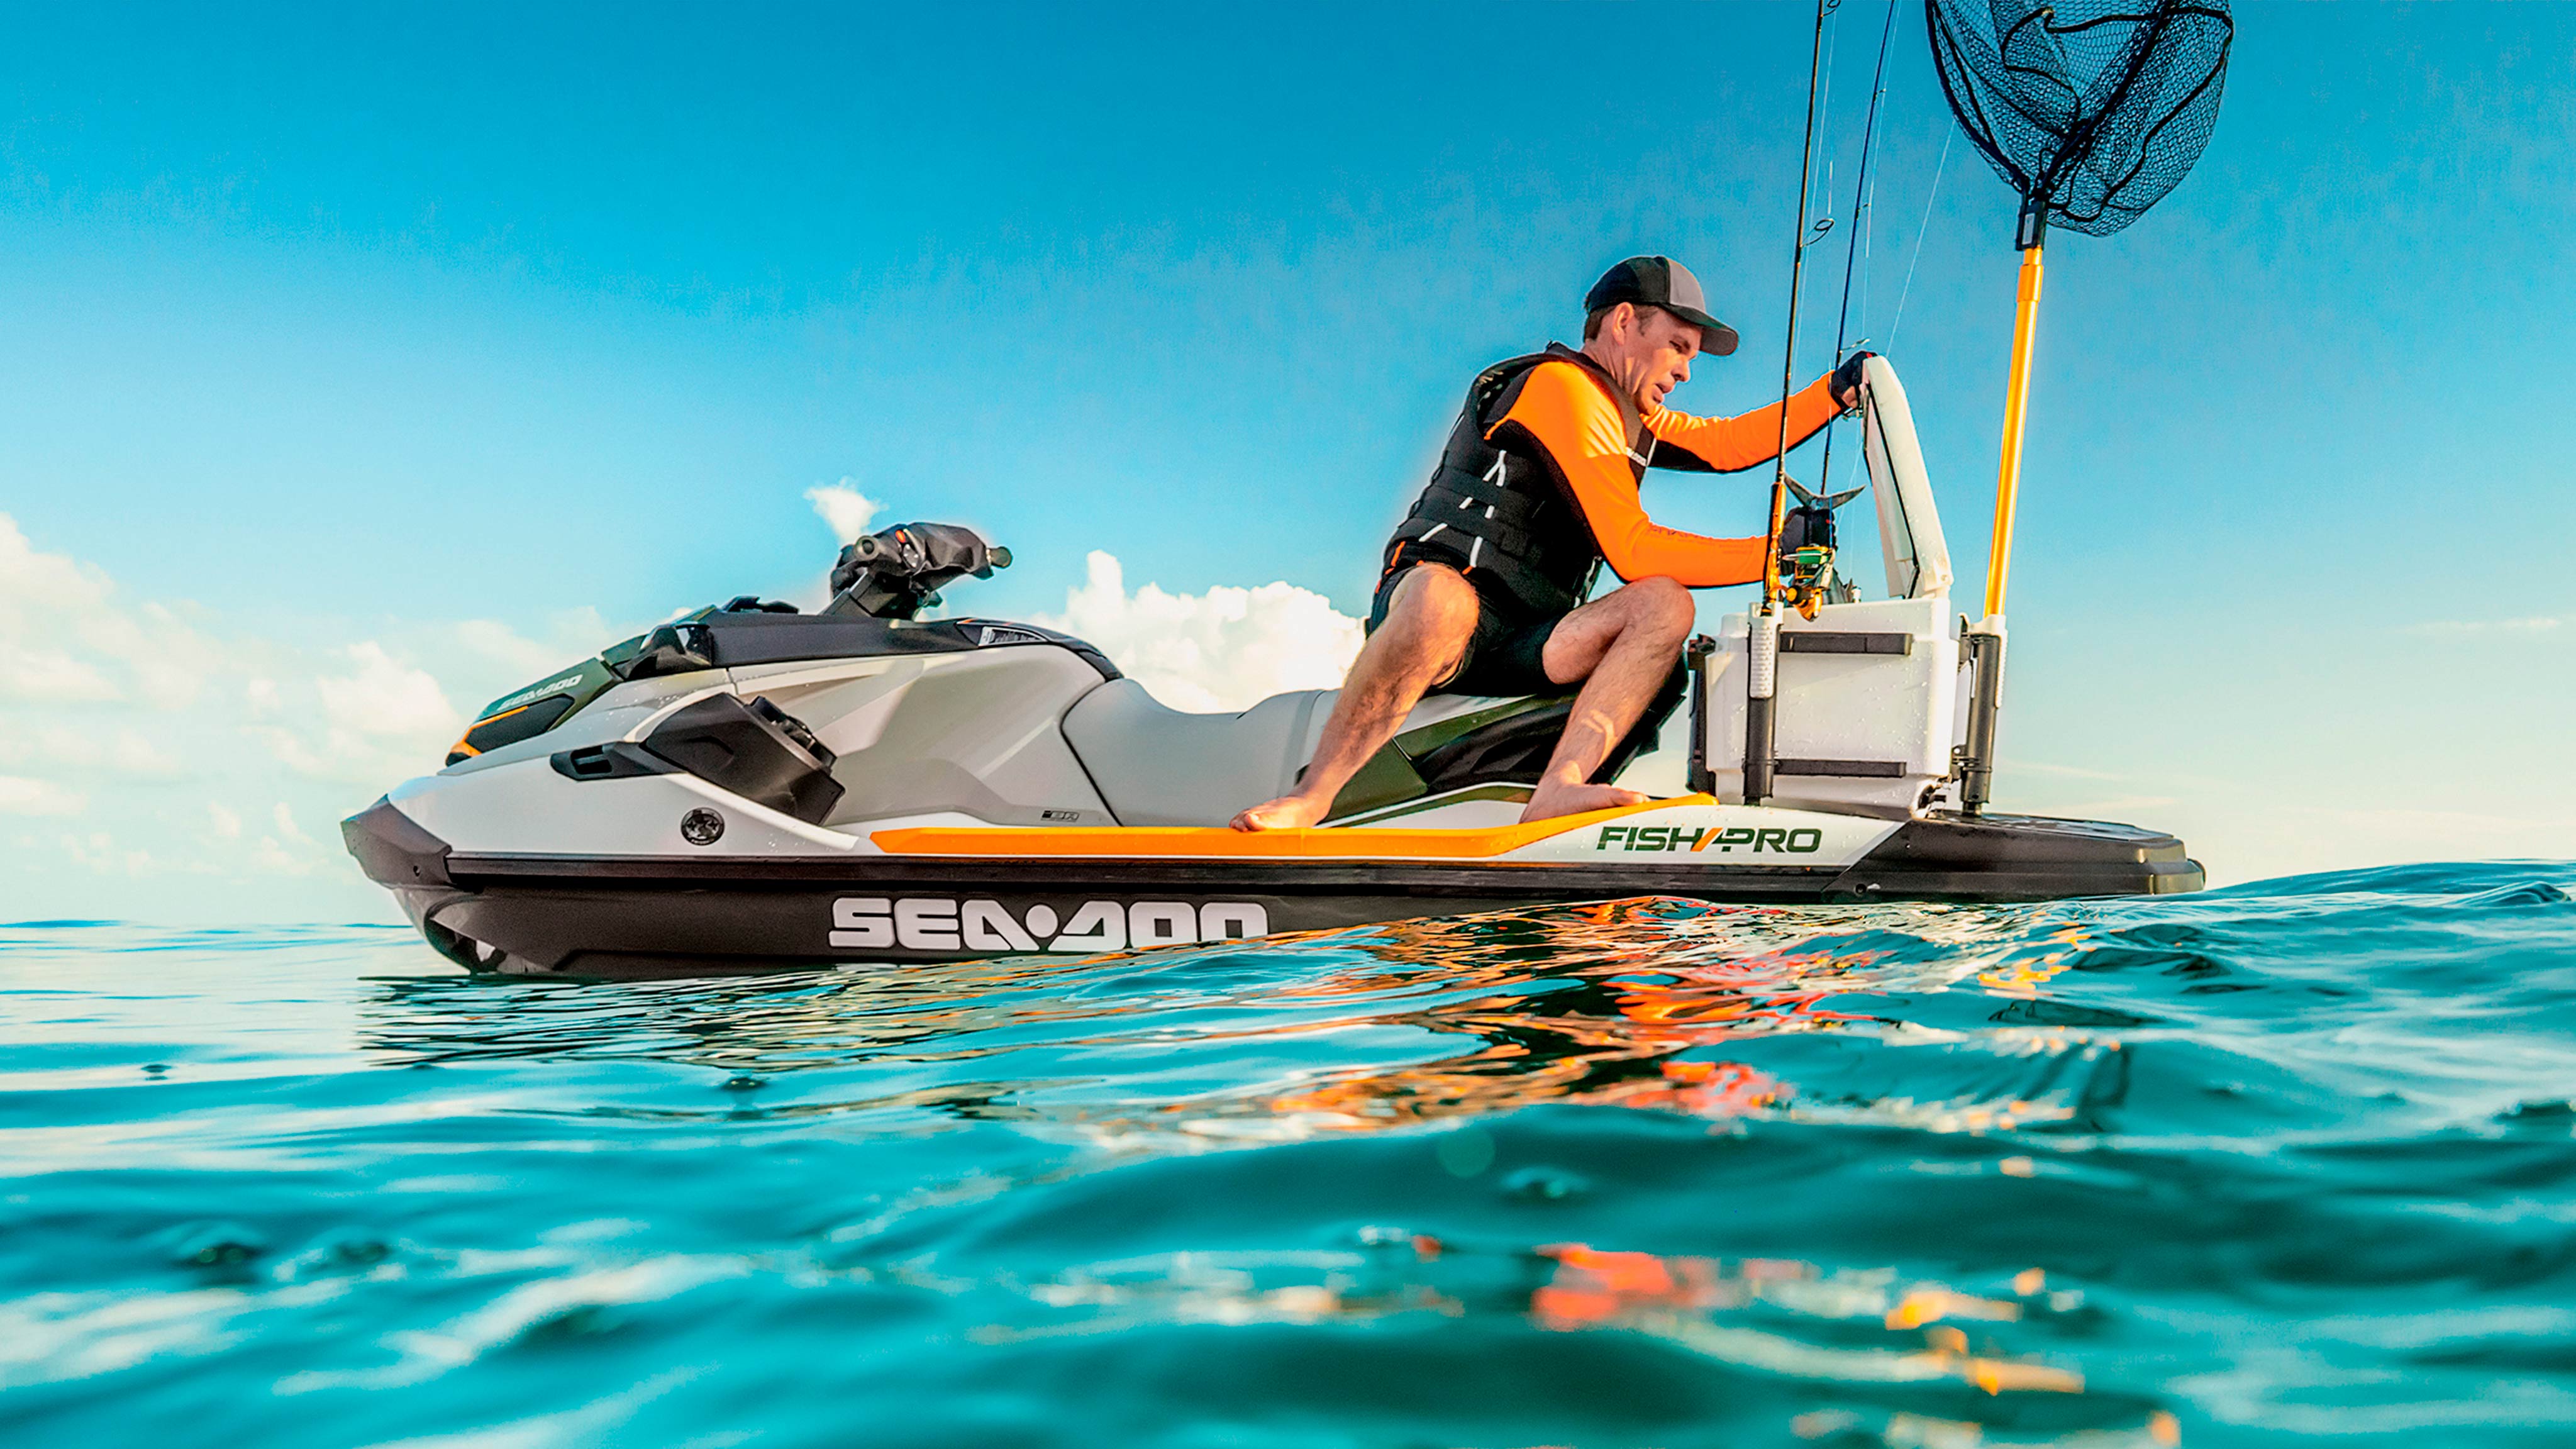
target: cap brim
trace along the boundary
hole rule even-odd
[[[1702,330],[1701,353],[1710,355],[1725,356],[1736,352],[1740,340],[1735,330],[1711,316],[1696,309],[1667,302],[1656,305]]]

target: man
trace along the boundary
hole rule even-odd
[[[1526,821],[1644,801],[1644,794],[1589,781],[1669,676],[1696,614],[1688,589],[1758,582],[1765,574],[1767,538],[1715,539],[1657,526],[1641,511],[1639,486],[1647,466],[1706,472],[1743,470],[1776,457],[1782,439],[1778,404],[1736,418],[1700,419],[1661,407],[1697,354],[1733,354],[1738,334],[1712,316],[1697,278],[1672,259],[1652,255],[1614,265],[1587,294],[1583,348],[1563,347],[1497,364],[1477,376],[1434,476],[1389,545],[1364,644],[1296,793],[1243,810],[1231,823],[1241,831],[1310,826],[1324,819],[1336,795],[1428,691],[1500,696],[1551,693],[1582,681],[1563,735],[1521,818]],[[1788,443],[1804,442],[1856,399],[1863,352],[1788,400]],[[1601,599],[1583,602],[1602,562],[1627,582]]]

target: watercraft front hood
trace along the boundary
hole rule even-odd
[[[1032,625],[970,618],[953,620],[887,620],[861,615],[805,614],[743,600],[729,606],[707,608],[615,645],[592,657],[491,702],[451,749],[444,763],[451,765],[550,731],[620,682],[701,671],[807,660],[959,653],[994,647],[1052,645],[1071,650],[1109,681],[1122,677],[1102,652],[1085,641]]]

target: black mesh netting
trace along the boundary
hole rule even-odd
[[[2172,190],[2196,162],[2215,127],[2233,26],[2225,0],[1925,0],[1931,47],[1947,98],[1967,135],[2001,176],[2024,197],[2026,215],[2044,206],[2048,223],[2103,237],[2124,228]]]

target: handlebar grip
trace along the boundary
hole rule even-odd
[[[998,545],[988,547],[987,556],[991,567],[995,569],[1003,569],[1011,566],[1013,559],[1011,551],[1006,547]]]

